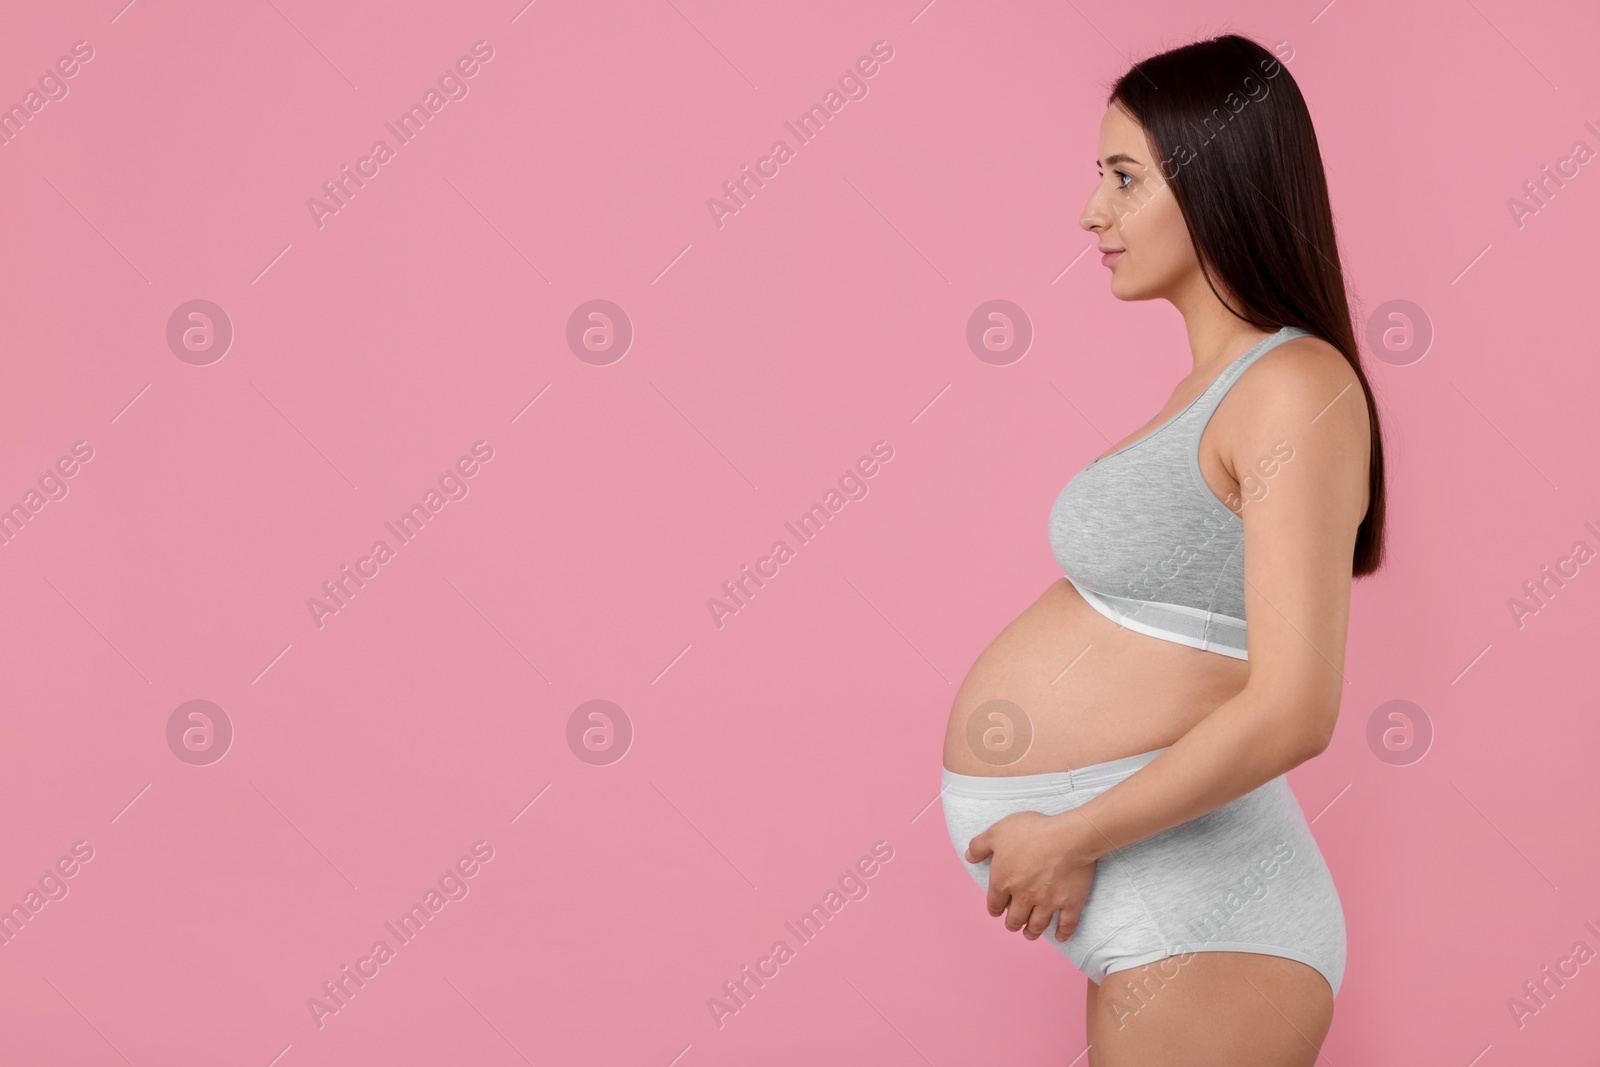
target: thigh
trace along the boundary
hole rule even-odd
[[[1087,1067],[1099,1067],[1101,1061],[1095,1047],[1098,1033],[1099,1017],[1097,1010],[1097,995],[1099,987],[1093,980],[1088,980],[1086,994],[1085,1037],[1087,1044]]]
[[[1233,952],[1199,952],[1109,974],[1099,986],[1089,982],[1086,1025],[1090,1067],[1142,1067],[1151,1063],[1171,1067],[1312,1067],[1331,1023],[1334,997],[1326,979],[1312,967],[1283,957]]]

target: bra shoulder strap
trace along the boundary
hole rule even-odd
[[[1256,360],[1283,343],[1296,338],[1309,335],[1309,331],[1286,325],[1276,333],[1262,340],[1235,360],[1208,389],[1196,405],[1199,425],[1196,435],[1203,429],[1210,416],[1239,378]]]

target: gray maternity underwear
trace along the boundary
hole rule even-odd
[[[1055,940],[1057,915],[1040,939],[1059,949],[1086,976],[1099,985],[1110,974],[1173,957],[1185,963],[1187,953],[1209,951],[1249,952],[1301,961],[1321,973],[1337,995],[1345,966],[1346,938],[1342,907],[1328,868],[1286,778],[1282,776],[1206,814],[1102,856],[1078,928],[1065,943]],[[964,854],[971,839],[1007,815],[1025,810],[1054,815],[1077,807],[1130,776],[1166,750],[1162,749],[1069,771],[1017,776],[968,776],[943,769],[943,805],[951,843],[975,880],[987,892],[990,860],[968,864]]]

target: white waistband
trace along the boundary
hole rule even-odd
[[[1071,770],[1019,775],[969,776],[941,768],[941,794],[987,797],[1001,796],[1018,797],[1044,797],[1076,792],[1098,793],[1127,778],[1165,752],[1168,746],[1157,749]]]

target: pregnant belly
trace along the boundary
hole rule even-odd
[[[1248,676],[1248,662],[1128,630],[1092,608],[1068,581],[1061,578],[1002,631],[974,662],[956,695],[947,727],[943,763],[953,773],[984,776],[1033,774],[1073,769],[1171,745],[1206,715],[1242,689]]]

